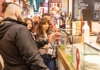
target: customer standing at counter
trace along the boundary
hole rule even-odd
[[[40,18],[39,16],[35,15],[33,18],[35,30],[36,30],[37,25],[38,26]]]
[[[52,28],[54,32],[58,32],[60,30],[58,29],[57,29],[55,25],[51,22],[50,23],[51,30]],[[47,18],[50,22],[51,20],[51,15],[49,13],[45,13],[41,16]]]
[[[39,53],[36,45],[34,40],[33,40],[31,35],[29,31],[26,27],[21,24],[24,22],[21,22],[22,19],[20,15],[21,15],[21,11],[20,7],[16,4],[11,2],[4,2],[2,5],[3,9],[2,7],[2,11],[4,14],[4,20],[1,21],[0,26],[0,53],[3,58],[4,62],[4,70],[49,70],[45,64],[43,63],[43,59],[41,57]],[[56,34],[53,34],[48,37],[48,41],[44,40],[45,43],[51,42],[58,38],[59,33],[54,33]],[[44,45],[40,43],[42,45],[40,45],[38,46]]]
[[[47,64],[47,67],[51,70],[56,70],[56,64],[55,60],[56,56],[56,48],[55,44],[56,46],[56,41],[54,41],[54,42],[46,44],[46,45],[41,47],[40,49],[39,47],[39,51],[42,57],[45,64],[46,66]],[[36,33],[36,39],[42,39],[40,38],[47,39],[47,37],[49,34],[53,34],[52,33],[50,29],[50,24],[48,19],[44,18],[40,18],[39,25],[37,26]]]

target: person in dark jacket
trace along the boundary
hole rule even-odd
[[[4,70],[48,70],[47,66],[45,66],[44,62],[43,64],[43,59],[41,57],[37,48],[38,47],[40,47],[48,43],[48,41],[52,42],[54,40],[58,38],[59,32],[58,34],[56,33],[49,36],[47,42],[47,40],[40,40],[36,42],[33,39],[29,31],[26,27],[26,26],[23,25],[23,22],[17,20],[21,19],[20,18],[21,10],[19,6],[14,3],[10,2],[6,3],[6,2],[2,4],[2,11],[4,14],[4,21],[3,19],[0,23],[0,53],[4,61]]]

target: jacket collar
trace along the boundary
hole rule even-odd
[[[28,25],[24,22],[19,21],[9,17],[8,17],[4,19],[0,22],[7,21],[16,22],[17,24],[21,24],[26,26]]]

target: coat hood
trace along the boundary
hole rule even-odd
[[[7,18],[3,20],[0,22],[0,39],[1,39],[9,28],[11,26],[15,24],[21,24],[27,26],[24,22],[21,22],[11,18]]]

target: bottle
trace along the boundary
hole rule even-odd
[[[72,35],[75,35],[76,33],[76,27],[75,22],[73,22],[72,27]]]
[[[69,29],[71,29],[70,25],[72,22],[71,14],[68,16],[66,16],[66,21],[65,19],[66,23],[66,27],[67,33],[71,34],[71,30]]]
[[[69,21],[70,27],[70,33],[72,36],[72,15],[70,11]]]
[[[67,33],[70,33],[69,28],[70,30],[70,26],[69,19],[67,16],[65,26]]]
[[[82,28],[82,32],[83,42],[88,43],[89,43],[90,30],[89,26],[87,22],[88,21],[85,21],[83,27]]]

